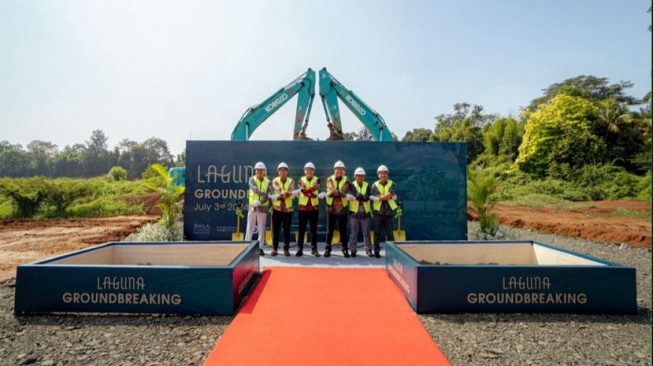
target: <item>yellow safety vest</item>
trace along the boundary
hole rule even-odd
[[[303,182],[305,187],[308,188],[312,187],[317,181],[317,177],[315,175],[310,181],[304,176],[300,178],[300,181]],[[307,205],[309,197],[305,196],[300,190],[299,197],[299,205],[303,205],[303,206]],[[314,193],[314,197],[311,197],[311,205],[315,207],[318,206],[319,201],[318,203],[317,193]]]
[[[289,188],[293,181],[292,178],[288,177],[286,178],[286,182],[285,184],[282,182],[280,177],[275,177],[277,178],[274,178],[273,182],[277,182],[277,184],[281,187],[284,192],[288,192],[288,188]],[[290,196],[284,199],[286,208],[292,208],[292,196]],[[280,207],[281,205],[281,200],[278,199],[273,201],[273,205],[276,207]]]
[[[379,192],[379,196],[385,195],[389,189],[393,184],[392,180],[387,180],[386,184],[384,187],[378,180],[374,183],[377,188]],[[391,198],[391,199],[387,201],[389,203],[390,207],[393,211],[397,209],[397,205],[394,199]],[[373,204],[374,211],[380,211],[381,207],[382,201],[375,201]]]
[[[355,187],[357,192],[364,195],[367,191],[368,184],[367,182],[363,182],[363,184],[362,189],[355,181],[352,185]],[[359,203],[358,199],[353,201],[349,202],[349,208],[350,212],[354,213],[358,212],[359,208]],[[370,205],[369,201],[364,201],[363,203],[365,212],[370,212]]]
[[[255,193],[250,187],[249,192],[249,206],[253,205],[255,201],[260,201],[263,203],[258,207],[264,207],[268,205],[268,201],[262,202],[262,198],[266,196]],[[267,177],[264,177],[263,181],[260,181],[255,175],[253,180],[254,180],[259,190],[263,192],[267,192],[270,181]]]
[[[347,181],[347,177],[343,176],[341,180],[339,181],[338,182],[335,178],[335,174],[328,179],[331,179],[335,186],[336,190],[339,190],[341,185],[344,185]],[[341,197],[343,207],[347,207],[348,203],[346,197]],[[333,199],[333,197],[327,197],[326,202],[328,206],[332,205]]]

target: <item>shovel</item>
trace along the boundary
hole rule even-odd
[[[404,230],[401,230],[401,219],[402,213],[400,208],[397,212],[397,217],[398,225],[397,230],[393,230],[393,234],[395,241],[406,241],[406,235]]]
[[[270,217],[270,229],[265,231],[265,244],[269,246],[272,246],[273,242],[273,231],[272,233],[273,227],[272,217],[273,211],[272,206],[271,204],[269,209]]]
[[[241,204],[237,205],[236,213],[237,219],[237,232],[233,233],[232,234],[232,241],[244,241],[244,233],[240,233],[240,220],[243,215],[242,211],[241,210]]]

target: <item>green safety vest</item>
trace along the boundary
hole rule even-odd
[[[288,177],[286,178],[286,182],[284,186],[283,182],[282,182],[280,177],[275,177],[277,178],[274,178],[273,182],[277,182],[277,184],[281,187],[284,192],[288,192],[288,189],[293,181],[292,178]],[[292,208],[292,196],[291,196],[284,199],[286,208]],[[281,205],[281,200],[278,199],[273,201],[273,205],[276,207],[280,207]]]
[[[386,185],[384,186],[379,182],[381,181],[376,181],[374,184],[377,188],[379,192],[379,196],[385,195],[389,189],[393,184],[392,180],[387,180]],[[397,209],[397,204],[394,199],[391,198],[391,199],[387,201],[389,203],[390,207],[393,211]],[[375,201],[373,204],[374,211],[380,211],[381,207],[382,201]]]
[[[363,181],[363,185],[361,189],[358,185],[355,181],[352,185],[356,188],[356,191],[360,194],[365,194],[367,191],[368,183]],[[349,210],[353,213],[354,213],[358,212],[359,208],[359,203],[361,203],[357,200],[356,200],[349,202]],[[365,212],[370,212],[370,202],[368,201],[364,201],[363,203]]]
[[[343,176],[341,180],[338,182],[335,178],[335,174],[330,177],[330,178],[333,182],[335,186],[336,190],[339,190],[341,185],[342,185],[347,182],[347,177]],[[346,197],[341,197],[343,207],[347,207],[348,203]],[[326,202],[328,206],[332,205],[333,199],[333,197],[327,197]]]
[[[259,190],[263,192],[267,192],[270,181],[267,177],[264,177],[263,181],[261,181],[255,176],[254,175],[254,180]],[[249,206],[253,205],[255,201],[262,201],[262,195],[255,193],[250,187],[249,192]],[[264,207],[268,205],[268,201],[264,202],[263,201],[259,207]]]
[[[310,181],[304,176],[300,178],[300,181],[303,182],[305,187],[308,188],[312,187],[316,182],[318,177],[314,176]],[[309,197],[305,196],[300,190],[299,197],[299,205],[303,205],[303,206],[307,205]],[[311,197],[311,205],[315,207],[318,206],[318,199],[316,194],[314,192],[314,197]]]

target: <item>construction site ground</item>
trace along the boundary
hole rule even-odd
[[[139,198],[144,204],[148,214],[85,219],[29,220],[20,219],[0,221],[0,283],[15,277],[16,266],[103,243],[122,240],[147,223],[158,220],[155,197],[145,195]],[[623,243],[633,247],[651,249],[651,206],[649,202],[641,201],[598,201],[584,203],[573,209],[538,208],[508,205],[497,205],[494,210],[503,225],[546,233],[577,237],[594,241],[619,245]]]

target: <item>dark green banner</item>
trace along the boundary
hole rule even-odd
[[[303,175],[303,166],[310,161],[316,165],[316,174],[321,180],[321,191],[325,191],[326,178],[333,173],[334,163],[339,160],[344,162],[348,178],[353,181],[353,172],[358,166],[366,170],[366,181],[371,184],[378,179],[376,171],[381,163],[389,168],[390,177],[395,183],[403,214],[400,228],[406,232],[406,240],[467,240],[466,197],[466,145],[462,143],[363,142],[353,141],[187,141],[186,158],[186,189],[184,211],[184,232],[187,240],[229,240],[236,231],[237,223],[236,209],[240,202],[246,219],[247,212],[247,182],[254,172],[254,164],[259,161],[265,162],[270,179],[276,177],[278,164],[283,161],[289,165],[289,176],[296,181]],[[326,214],[323,201],[320,202],[319,240],[323,241],[326,230]],[[247,220],[240,219],[240,232],[244,233]],[[297,230],[297,214],[295,210],[292,231]]]

